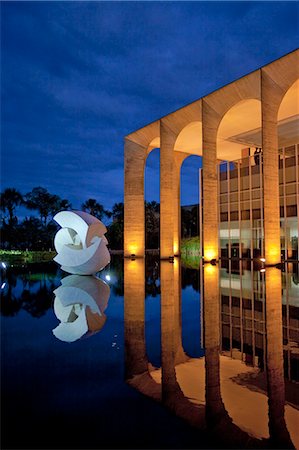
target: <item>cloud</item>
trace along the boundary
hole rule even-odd
[[[235,2],[3,2],[2,7],[2,70],[1,74],[2,102],[1,166],[3,187],[15,186],[26,192],[36,185],[42,185],[80,205],[86,198],[102,196],[105,207],[123,198],[123,137],[129,133],[292,50],[297,46],[298,24],[298,4],[294,2]],[[192,198],[192,167],[186,169],[189,193]],[[149,158],[148,164],[153,176],[156,166]],[[154,187],[152,195],[157,196],[158,189]]]

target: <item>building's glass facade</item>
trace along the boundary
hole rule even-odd
[[[220,278],[221,320],[222,350],[228,352],[230,356],[242,360],[248,364],[262,368],[266,367],[266,320],[265,287],[265,272],[254,269],[253,261],[244,262],[240,260],[234,261],[221,261]],[[298,326],[299,318],[298,314],[299,298],[299,263],[287,263],[282,273],[282,309],[284,362],[285,376],[293,381],[299,381],[298,362]]]
[[[218,177],[218,202],[219,224],[219,257],[224,258],[245,258],[252,259],[264,256],[263,183],[263,159],[262,152],[231,162],[219,162],[217,171]],[[279,149],[279,185],[280,207],[281,252],[283,260],[298,260],[298,238],[299,228],[298,221],[299,199],[299,144]]]

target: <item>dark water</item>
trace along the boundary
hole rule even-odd
[[[43,267],[8,268],[1,281],[1,448],[79,448],[298,448],[299,402],[298,385],[299,333],[298,328],[299,302],[298,264],[263,270],[245,262],[222,263],[222,267],[207,265],[200,269],[187,268],[179,259],[172,263],[151,258],[132,260],[113,257],[110,266],[95,277],[70,276],[50,264]]]

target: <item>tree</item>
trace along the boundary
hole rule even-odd
[[[47,220],[49,216],[53,215],[60,210],[62,201],[60,198],[59,196],[51,194],[45,188],[39,187],[34,187],[32,191],[26,194],[24,198],[25,198],[25,204],[27,208],[31,210],[35,210],[39,212],[41,222],[45,225],[47,224]],[[64,202],[68,202],[65,199]]]
[[[184,207],[184,205],[181,209],[181,229],[182,237],[187,237],[198,236],[198,213],[199,215],[198,205],[196,205],[192,207]]]
[[[103,205],[99,203],[94,199],[90,198],[82,204],[82,209],[100,220],[102,220],[104,216],[108,217],[112,216],[110,212],[104,209]]]
[[[159,240],[160,232],[159,228],[160,222],[159,224],[160,212],[160,206],[155,200],[150,202],[145,202],[145,221],[146,233],[145,237],[146,241],[146,248],[148,249],[159,248]]]
[[[26,218],[19,224],[17,231],[17,241],[15,246],[23,250],[40,250],[44,235],[43,230],[43,225],[39,219],[35,217]]]
[[[124,218],[124,204],[121,202],[113,204],[112,210],[111,214],[113,221],[108,227],[107,238],[109,243],[109,247],[115,249],[123,249],[123,240]]]
[[[14,188],[7,188],[1,193],[0,200],[1,209],[4,213],[4,214],[8,213],[8,225],[12,226],[13,224],[17,223],[17,219],[15,215],[14,216],[16,207],[22,204],[23,202],[23,197],[21,193],[17,190]],[[3,217],[3,221],[5,224],[5,220]]]
[[[59,210],[70,210],[72,209],[72,205],[67,199],[63,199],[59,201]]]
[[[124,203],[122,202],[118,202],[120,203],[115,203],[112,208],[112,212],[111,214],[113,221],[117,221],[123,223],[124,219]]]

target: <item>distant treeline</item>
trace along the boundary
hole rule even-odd
[[[59,227],[53,218],[56,213],[63,210],[73,210],[72,206],[69,201],[49,192],[44,187],[36,187],[24,195],[15,188],[7,188],[0,195],[1,221],[1,249],[20,250],[46,250],[53,249],[54,237]],[[89,198],[81,205],[81,209],[98,218],[107,226],[107,237],[110,249],[123,249],[124,207],[123,202],[115,203],[111,210],[107,210],[95,199]],[[146,234],[146,248],[151,249],[159,248],[159,227],[160,205],[156,201],[145,202]],[[198,234],[197,226],[198,206],[182,209],[182,237],[190,237]],[[22,206],[28,210],[28,215],[22,221],[18,217],[18,209]],[[29,213],[35,211],[35,215]]]

